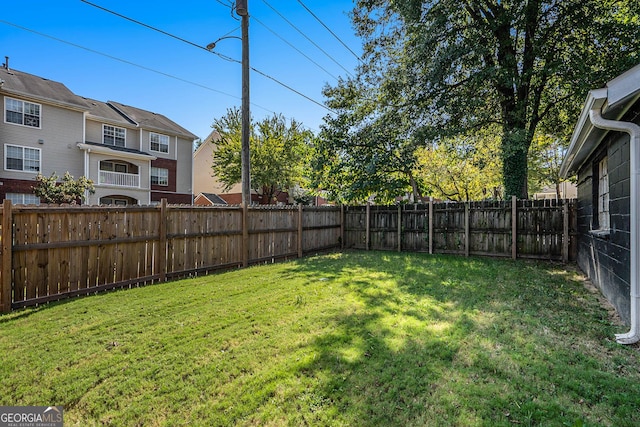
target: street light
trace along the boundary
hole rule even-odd
[[[208,51],[212,51],[216,46],[218,42],[225,39],[229,39],[234,38],[240,40],[242,40],[242,38],[237,36],[224,36],[210,43],[205,47]]]

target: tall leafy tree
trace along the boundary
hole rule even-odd
[[[375,88],[354,80],[344,80],[335,88],[325,87],[325,95],[329,98],[328,105],[337,114],[326,117],[316,144],[313,158],[314,186],[323,190],[329,199],[342,202],[362,202],[374,197],[378,202],[388,202],[398,195],[412,192],[417,196],[419,192],[414,174],[414,147],[412,141],[407,136],[407,122],[388,111],[380,111],[372,101],[376,96]]]
[[[313,138],[312,132],[304,128],[301,123],[294,120],[287,121],[282,115],[274,115],[256,123],[252,121],[250,125],[250,172],[252,189],[263,196],[267,203],[273,201],[280,192],[291,190],[305,182],[305,171],[307,170],[309,151]],[[220,136],[213,154],[213,172],[228,189],[241,181],[241,111],[237,108],[228,109],[226,115],[215,120],[212,127]]]
[[[466,201],[490,199],[499,199],[502,195],[502,178],[500,157],[495,155],[499,144],[499,138],[489,133],[467,135],[441,140],[440,142],[419,148],[416,152],[417,163],[416,170],[416,175],[430,195],[438,199],[457,201]]]
[[[567,136],[587,90],[599,86],[638,62],[637,42],[640,38],[640,2],[612,0],[431,0],[357,0],[352,19],[364,43],[364,60],[357,80],[368,89],[355,105],[367,105],[368,115],[351,117],[359,124],[351,128],[366,127],[371,118],[387,117],[400,136],[406,129],[413,146],[430,144],[441,139],[497,125],[500,130],[500,146],[505,194],[526,198],[529,150],[536,133],[542,129],[560,136]],[[339,103],[344,94],[351,95],[340,82],[335,91],[327,90],[331,102]],[[328,120],[327,126],[336,130],[336,124]]]
[[[530,150],[529,173],[529,192],[534,193],[538,192],[546,186],[550,186],[554,188],[557,199],[561,198],[560,186],[563,180],[560,175],[560,169],[566,150],[566,148],[561,140],[551,135],[540,134],[535,137]]]

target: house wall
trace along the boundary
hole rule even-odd
[[[3,162],[0,171],[0,200],[4,199],[7,193],[32,193],[32,187],[35,183],[36,173],[5,170],[4,166],[5,144],[15,145],[40,149],[40,166],[42,175],[49,176],[54,173],[61,177],[67,171],[76,178],[83,176],[83,153],[75,145],[83,140],[83,123],[84,117],[82,112],[47,104],[24,97],[11,96],[11,98],[35,102],[41,105],[41,128],[36,128],[4,122],[4,115],[5,95],[0,95],[0,104],[3,110],[0,116],[0,153]]]
[[[578,173],[578,256],[577,263],[615,308],[625,323],[630,323],[630,168],[629,135],[616,132],[610,132],[598,149],[581,168]],[[593,165],[604,154],[608,156],[610,227],[610,234],[604,235],[593,232],[593,187],[599,184],[594,182]],[[632,113],[621,120],[630,120],[636,115]]]
[[[193,141],[191,140],[180,138],[171,138],[177,141],[176,153],[178,173],[176,179],[176,192],[178,193],[191,195],[193,193],[192,188],[192,176],[193,148]]]
[[[140,150],[140,142],[139,131],[136,129],[132,129],[127,127],[122,124],[109,123],[106,121],[87,120],[86,125],[86,142],[103,143],[103,124],[119,127],[126,129],[125,142],[125,148]]]
[[[200,146],[193,155],[193,160],[194,194],[207,193],[222,195],[227,202],[232,204],[236,204],[234,195],[241,194],[242,190],[241,184],[236,184],[231,188],[225,191],[225,185],[219,181],[213,175],[212,164],[213,166],[213,154],[215,146],[208,138]],[[227,200],[227,196],[231,196],[232,203]],[[241,200],[241,196],[238,197],[237,205]]]

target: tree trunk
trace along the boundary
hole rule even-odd
[[[527,164],[528,156],[528,152],[531,140],[528,136],[526,130],[522,128],[513,128],[509,129],[505,126],[502,141],[503,173],[503,177],[505,189],[505,199],[515,196],[520,199],[528,199],[528,184],[527,180],[528,168]]]

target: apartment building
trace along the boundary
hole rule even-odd
[[[3,158],[3,168],[0,175],[0,200],[9,199],[16,203],[39,203],[32,190],[37,173],[49,176],[54,173],[61,177],[67,171],[75,177],[85,176],[93,180],[96,193],[87,195],[86,204],[151,204],[166,198],[169,203],[192,204],[192,148],[195,135],[162,115],[112,101],[103,102],[79,96],[70,91],[64,84],[12,69],[6,65],[0,69],[0,100],[3,106],[3,119],[0,123],[0,148]]]

